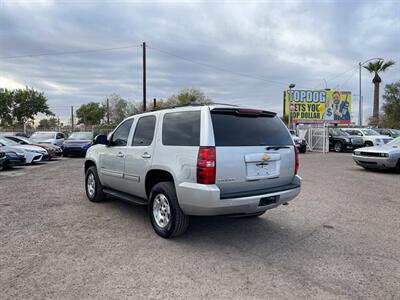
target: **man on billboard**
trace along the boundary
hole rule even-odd
[[[336,91],[333,94],[333,103],[332,107],[334,115],[334,120],[350,120],[350,116],[348,108],[349,108],[348,95],[347,93],[345,101],[341,102],[340,99],[341,97],[340,92]]]

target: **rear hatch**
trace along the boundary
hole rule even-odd
[[[295,173],[295,151],[292,139],[285,125],[274,113],[265,111],[234,108],[215,108],[210,111],[213,126],[216,150],[216,184],[221,192],[221,198],[230,198],[250,196],[281,190],[290,189]]]

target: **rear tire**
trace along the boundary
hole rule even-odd
[[[86,173],[85,180],[85,187],[87,198],[92,202],[99,202],[104,200],[105,196],[103,192],[103,189],[98,176],[96,167],[94,166],[90,166],[92,167],[89,167]]]
[[[182,234],[186,231],[189,224],[189,216],[184,214],[179,205],[175,189],[173,182],[160,182],[153,187],[150,193],[148,211],[153,228],[158,235],[164,238],[168,238],[178,236]]]
[[[334,144],[334,148],[335,152],[342,152],[343,150],[343,144],[341,142],[337,142]]]

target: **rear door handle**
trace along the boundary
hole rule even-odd
[[[147,153],[142,154],[141,157],[144,158],[151,158],[151,155],[146,152]]]
[[[120,158],[124,157],[124,154],[121,152],[120,151],[117,155],[117,157],[121,157]]]

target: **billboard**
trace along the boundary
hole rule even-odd
[[[290,111],[291,113],[290,117],[292,123],[321,123],[323,122],[343,124],[349,124],[351,121],[352,101],[351,92],[347,91],[319,90],[288,90],[284,92],[284,114],[287,118]]]

